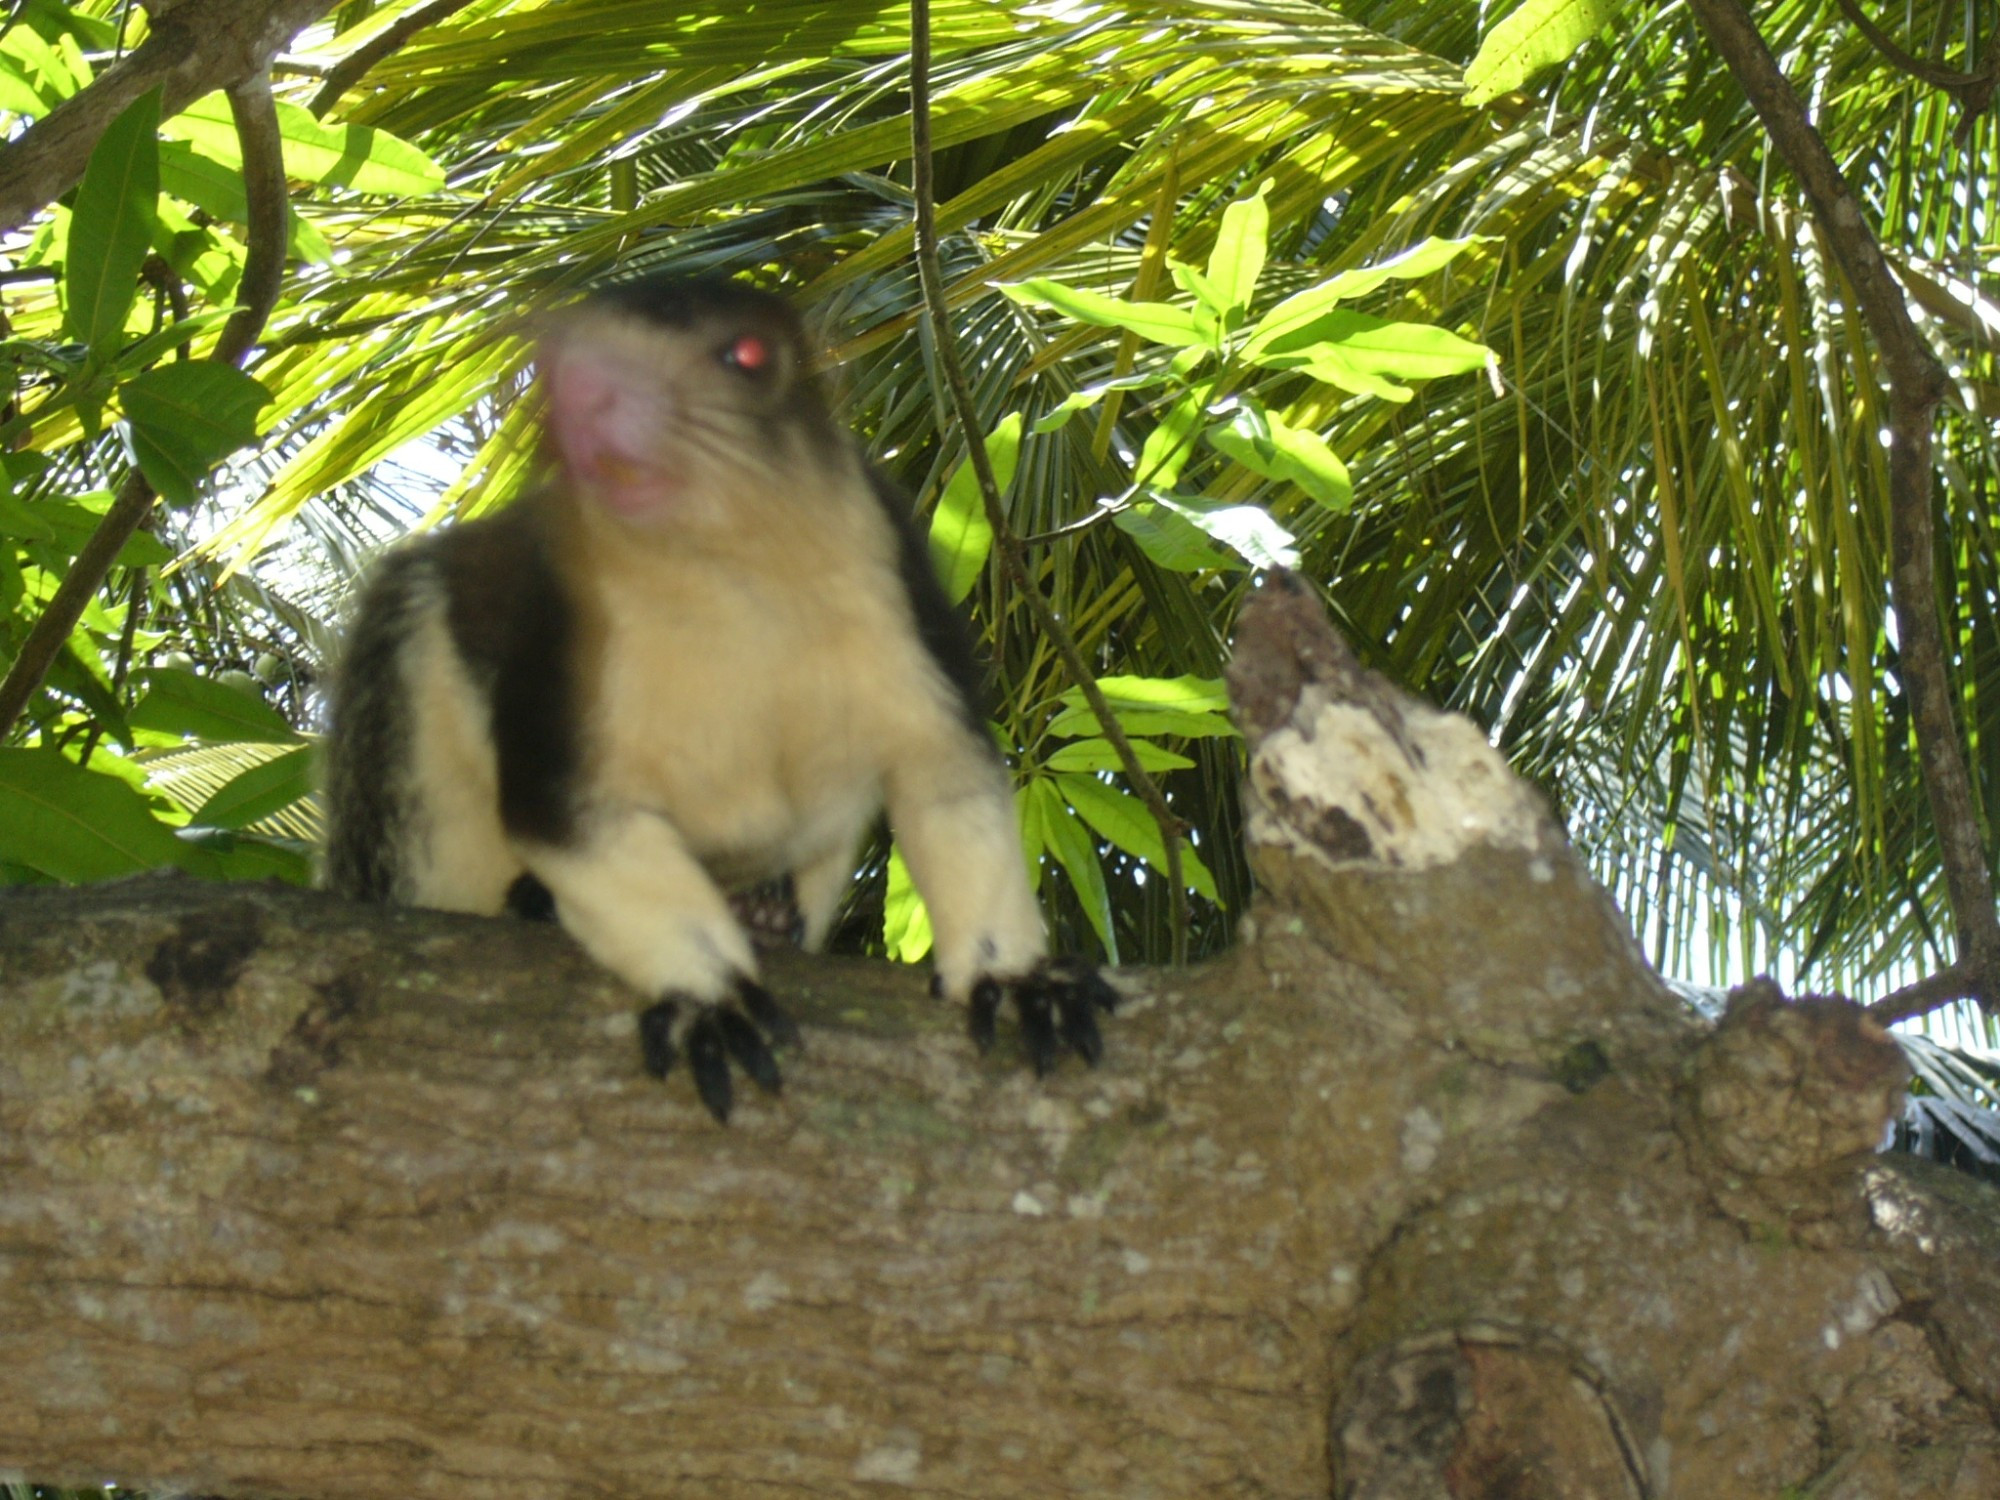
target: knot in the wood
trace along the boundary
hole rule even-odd
[[[1431,709],[1360,664],[1351,648],[1333,629],[1312,590],[1294,575],[1278,573],[1253,595],[1242,613],[1228,675],[1233,712],[1249,747],[1245,818],[1253,865],[1261,847],[1308,853],[1333,862],[1362,861],[1414,871],[1451,864],[1473,845],[1534,852],[1550,827],[1539,802],[1468,719]]]
[[[1857,1006],[1844,998],[1808,996],[1790,1002],[1769,979],[1758,979],[1732,992],[1726,1014],[1694,1059],[1689,1092],[1690,1122],[1701,1146],[1729,1171],[1763,1179],[1801,1173],[1872,1151],[1880,1143],[1907,1085],[1907,1067],[1894,1041]]]

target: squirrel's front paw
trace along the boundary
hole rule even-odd
[[[796,1025],[762,986],[747,977],[737,979],[735,995],[720,1001],[703,1001],[687,994],[671,993],[640,1013],[639,1028],[644,1066],[653,1076],[664,1079],[684,1053],[701,1099],[718,1122],[727,1123],[734,1098],[729,1064],[731,1059],[767,1093],[778,1093],[783,1081],[771,1045],[797,1046],[801,1038]]]
[[[1103,1043],[1096,1016],[1115,1011],[1120,996],[1093,965],[1075,958],[1044,960],[1024,974],[1007,977],[987,975],[976,979],[969,992],[969,1033],[982,1053],[994,1043],[997,1013],[1005,1000],[1013,1000],[1024,1049],[1038,1076],[1046,1074],[1064,1050],[1072,1051],[1093,1067],[1103,1054]]]

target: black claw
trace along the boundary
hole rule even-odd
[[[664,1079],[677,1061],[678,1052],[673,1039],[673,1027],[679,1010],[674,1002],[663,1000],[641,1012],[638,1022],[644,1068],[652,1077]]]
[[[552,922],[557,918],[555,898],[549,888],[533,875],[524,873],[511,884],[504,898],[504,908],[509,914],[526,920]]]
[[[764,987],[749,978],[740,978],[737,983],[738,994],[744,1010],[778,1046],[795,1047],[801,1046],[802,1038],[796,1024]]]
[[[689,1063],[699,1095],[706,1106],[719,1123],[727,1124],[732,1102],[732,1089],[727,1062],[728,1046],[716,1012],[710,1011],[699,1016],[689,1028],[685,1040]]]
[[[1024,1044],[1038,1077],[1045,1076],[1055,1062],[1058,1051],[1058,1038],[1051,1011],[1050,990],[1042,982],[1031,981],[1021,985],[1016,992],[1016,1006]]]
[[[1094,1068],[1102,1057],[1103,1041],[1096,1020],[1092,996],[1080,986],[1063,986],[1056,991],[1062,1041]]]
[[[985,978],[976,982],[971,992],[969,1014],[969,1033],[977,1049],[982,1053],[990,1050],[996,1035],[996,1017],[1002,998],[1002,988],[996,980]]]
[[[722,1040],[728,1052],[761,1089],[773,1095],[781,1090],[781,1078],[777,1063],[763,1037],[749,1019],[734,1010],[718,1008],[713,1015]]]

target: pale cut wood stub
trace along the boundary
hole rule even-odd
[[[1343,799],[1401,784],[1414,829],[1488,774],[1465,746],[1440,751],[1425,709],[1342,656],[1309,597],[1284,589],[1246,615],[1235,676],[1253,757],[1289,733],[1260,781],[1293,799],[1253,855],[1263,893],[1238,950],[1205,968],[1122,976],[1128,996],[1095,1071],[1066,1058],[1042,1081],[1016,1065],[1008,1016],[986,1061],[911,970],[777,954],[766,968],[805,1030],[781,1097],[749,1096],[719,1129],[682,1076],[663,1089],[636,1066],[632,996],[545,923],[358,908],[317,893],[161,879],[0,895],[0,1470],[246,1497],[1254,1496],[1543,1500],[1814,1495],[1816,1500],[1989,1500],[2000,1491],[2000,1196],[1972,1181],[1864,1149],[1893,1092],[1879,1041],[1842,1006],[1748,991],[1719,1030],[1689,1020],[1644,965],[1622,920],[1544,820],[1521,825],[1465,807],[1451,858],[1388,863],[1299,838],[1343,807],[1379,850],[1414,847]],[[1395,716],[1362,772],[1315,764],[1330,707]]]

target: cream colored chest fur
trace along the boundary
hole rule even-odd
[[[913,637],[895,578],[866,560],[774,576],[697,557],[644,558],[645,565],[606,568],[596,581],[601,641],[591,695],[593,761],[586,769],[592,794],[663,815],[719,879],[757,880],[849,848],[881,804],[888,763],[937,733],[942,706],[934,670]]]

